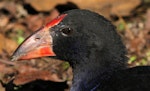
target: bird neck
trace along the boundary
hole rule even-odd
[[[125,69],[126,67],[125,63],[123,62],[116,62],[115,59],[111,58],[112,57],[101,56],[93,55],[94,57],[87,58],[83,56],[81,57],[77,57],[80,58],[80,61],[72,61],[75,63],[70,63],[73,69],[73,82],[72,86],[71,91],[95,91],[93,90],[97,88],[97,87],[101,87],[105,81],[106,81],[110,78],[113,73],[119,70]],[[121,59],[120,61],[122,61]]]
[[[80,65],[76,66],[76,68],[73,68],[73,74],[74,72],[73,77],[73,84],[71,90],[72,91],[95,91],[91,89],[93,89],[96,88],[102,84],[101,82],[105,79],[108,79],[110,75],[107,75],[111,73],[107,72],[99,72],[100,67],[96,66],[92,67],[91,65],[86,66],[88,65],[84,66],[86,65],[82,65],[78,66]],[[92,64],[91,62],[90,64]]]

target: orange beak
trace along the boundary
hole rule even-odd
[[[62,15],[53,20],[47,24],[43,27],[38,30],[30,36],[17,48],[12,57],[13,62],[14,60],[25,59],[29,59],[41,57],[46,56],[56,56],[56,55],[53,51],[53,40],[50,34],[51,28],[52,27],[56,25],[63,20],[66,15],[67,14],[62,14]]]

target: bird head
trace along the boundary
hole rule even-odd
[[[89,59],[90,56],[91,60],[93,57],[97,58],[108,55],[108,58],[112,59],[112,57],[122,60],[125,54],[125,48],[122,43],[119,36],[118,35],[115,30],[115,27],[107,20],[103,17],[96,13],[86,10],[82,10],[74,9],[76,10],[71,10],[64,13],[59,16],[55,19],[51,21],[44,26],[42,27],[26,39],[17,49],[14,53],[13,56],[13,60],[29,59],[41,57],[46,56],[55,56],[61,60],[72,61],[76,60]]]

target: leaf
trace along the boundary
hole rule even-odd
[[[12,53],[17,47],[17,43],[16,42],[12,40],[7,38],[1,34],[0,35],[0,41],[1,39],[0,46],[0,53],[1,55],[3,50],[4,50],[10,54],[12,54]],[[10,45],[11,43],[11,47]]]
[[[123,22],[120,22],[117,28],[119,28],[117,29],[121,31],[125,30],[125,26]]]
[[[62,65],[63,69],[65,70],[69,68],[70,66],[71,65],[67,62],[63,62]]]
[[[129,59],[128,63],[130,64],[134,62],[135,60],[136,62],[137,56],[131,56]]]
[[[24,37],[20,36],[19,35],[17,42],[19,44],[20,44],[26,39]]]
[[[141,61],[141,65],[147,65],[147,60],[146,59],[142,59]]]
[[[53,74],[48,71],[33,71],[31,72],[22,73],[18,75],[17,75],[14,81],[12,82],[16,85],[22,85],[33,81],[41,79],[39,80],[44,80],[48,81],[46,80],[57,82],[62,82],[65,80],[61,80],[58,76],[57,74]]]

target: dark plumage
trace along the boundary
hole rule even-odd
[[[45,81],[41,80],[37,80],[32,82],[31,82],[24,85],[18,86],[14,85],[13,82],[13,81],[3,86],[7,89],[4,91],[63,91],[68,88],[68,84],[67,86],[66,82],[57,82]],[[15,89],[16,88],[18,89]]]
[[[49,27],[49,32],[52,39],[52,44],[54,53],[56,54],[56,58],[67,61],[70,63],[73,69],[74,76],[73,80],[73,84],[71,88],[71,91],[150,91],[150,68],[149,66],[141,67],[127,68],[127,64],[126,49],[121,40],[119,35],[117,33],[114,26],[111,23],[111,22],[106,19],[102,16],[96,13],[86,10],[81,10],[75,9],[77,10],[71,10],[64,13],[64,14],[68,14],[63,18],[60,19],[63,19],[57,23],[59,24],[54,24]],[[17,49],[19,50],[14,53],[14,57],[21,58],[23,53],[28,53],[28,51],[26,52],[20,50],[22,50],[22,46]],[[31,41],[31,38],[27,39]],[[20,54],[19,57],[16,55]],[[24,42],[22,45],[26,44]],[[31,58],[33,57],[29,57],[27,58]]]

